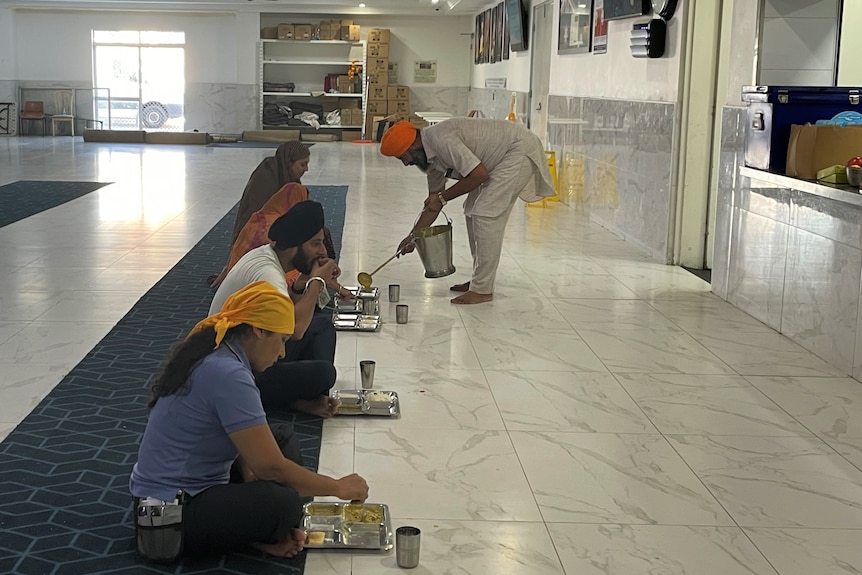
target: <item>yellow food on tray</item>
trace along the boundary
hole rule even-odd
[[[335,505],[316,504],[312,504],[307,507],[307,514],[311,516],[334,516],[339,514],[339,507]]]
[[[383,522],[383,507],[367,506],[349,505],[344,507],[344,518],[346,522],[361,523],[379,523]]]
[[[325,541],[325,532],[309,532],[307,537],[308,539],[308,543],[312,545],[322,545]]]

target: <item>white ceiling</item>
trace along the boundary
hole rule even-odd
[[[0,7],[16,8],[91,9],[129,9],[203,11],[216,10],[249,11],[275,13],[302,13],[351,15],[355,16],[370,15],[467,15],[476,13],[493,3],[493,0],[395,0],[364,0],[366,7],[362,8],[358,6],[361,0],[176,0],[0,0]]]

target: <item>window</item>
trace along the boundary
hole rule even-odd
[[[184,32],[156,31],[93,31],[94,83],[96,87],[95,116],[111,129],[156,129],[170,131],[184,131]]]

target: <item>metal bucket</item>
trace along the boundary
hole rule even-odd
[[[452,222],[444,212],[447,221],[446,225],[435,225],[415,230],[413,235],[415,243],[425,270],[425,278],[441,278],[452,274],[457,270],[452,262]]]

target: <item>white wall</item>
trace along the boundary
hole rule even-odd
[[[667,48],[664,57],[657,59],[633,59],[629,48],[631,27],[634,22],[646,21],[649,17],[609,21],[608,50],[605,54],[586,54],[556,55],[559,31],[559,4],[555,1],[551,60],[550,65],[550,94],[556,95],[668,102],[677,102],[679,91],[680,41],[683,30],[685,8],[682,2],[669,24]],[[474,65],[472,87],[484,87],[485,78],[508,77],[507,89],[528,92],[530,88],[530,52],[512,53],[510,60],[492,64]],[[532,0],[531,8],[541,4],[547,0]],[[491,2],[486,8],[497,5]]]
[[[14,19],[17,59],[17,79],[23,82],[92,82],[91,30],[142,30],[183,31],[186,35],[186,81],[190,83],[256,83],[256,62],[253,42],[248,37],[258,38],[259,34],[257,19],[240,17],[234,14],[206,14],[70,11],[16,11]]]
[[[862,62],[860,62],[860,54],[862,54],[862,36],[859,32],[862,25],[862,3],[858,0],[844,0],[838,63],[838,73],[837,86],[862,86]]]
[[[17,80],[17,68],[15,42],[14,12],[10,9],[0,8],[0,81],[5,80]]]
[[[721,40],[721,69],[726,71],[727,76],[726,105],[735,106],[742,106],[741,93],[743,86],[755,84],[757,75],[757,57],[760,15],[760,9],[759,2],[752,0],[725,0],[733,5],[730,26],[722,29],[728,30],[730,34],[723,34]]]
[[[839,0],[766,0],[762,31],[759,83],[765,85],[800,85],[833,86],[836,61],[836,45],[838,33],[838,22]]]
[[[368,28],[390,28],[390,61],[399,63],[399,84],[413,86],[414,62],[418,60],[437,60],[437,86],[468,86],[470,82],[470,36],[473,20],[469,17],[454,16],[426,17],[421,18],[390,16],[360,17],[350,16],[354,23],[360,25],[360,38],[366,40]],[[261,14],[261,26],[275,26],[279,23],[314,24],[324,20],[336,20],[339,16],[330,14]],[[422,86],[434,86],[429,84],[418,84]]]

